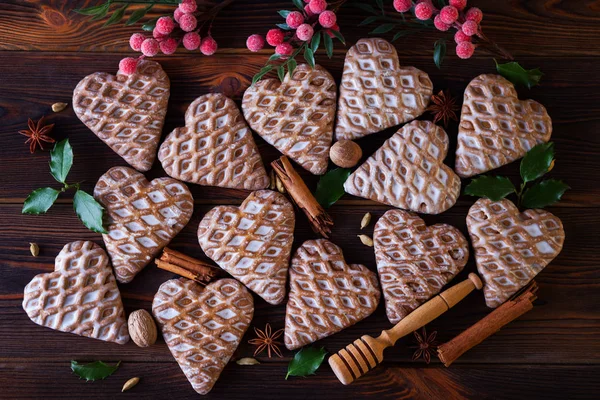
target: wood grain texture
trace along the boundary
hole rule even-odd
[[[600,2],[587,0],[567,1],[533,0],[495,1],[469,0],[469,4],[484,9],[484,31],[514,55],[527,68],[541,67],[544,74],[541,87],[517,90],[521,98],[531,98],[545,104],[553,121],[557,161],[551,177],[565,180],[572,188],[559,204],[548,209],[563,220],[567,238],[562,252],[536,279],[541,288],[534,309],[470,351],[446,369],[436,358],[430,365],[411,361],[413,337],[405,337],[385,353],[385,363],[349,387],[341,386],[325,363],[314,377],[284,379],[286,367],[294,352],[284,350],[284,359],[259,358],[261,365],[242,367],[230,362],[208,399],[345,399],[349,398],[414,399],[499,399],[595,399],[600,388],[600,190],[600,80],[597,66],[600,61]],[[76,118],[71,107],[55,115],[50,110],[51,103],[71,101],[72,91],[79,80],[94,71],[116,72],[118,62],[129,50],[127,40],[137,27],[100,28],[102,24],[70,12],[73,8],[96,5],[99,1],[11,0],[0,2],[0,249],[0,376],[1,398],[198,398],[160,337],[157,344],[143,350],[130,343],[123,347],[42,328],[29,320],[21,307],[23,288],[36,274],[53,270],[55,257],[66,242],[89,239],[102,244],[101,236],[85,229],[73,212],[71,195],[63,195],[46,216],[23,216],[20,212],[24,198],[36,187],[57,186],[48,171],[48,151],[30,155],[18,130],[24,128],[28,119],[49,115],[57,139],[69,138],[76,154],[69,180],[91,192],[99,176],[113,166],[126,164]],[[270,55],[267,50],[254,54],[244,49],[247,35],[264,31],[280,20],[275,11],[292,8],[291,1],[261,1],[237,0],[215,20],[213,32],[222,50],[212,57],[181,51],[170,57],[156,57],[170,77],[172,90],[163,136],[183,123],[185,109],[198,95],[219,91],[239,101],[251,78]],[[413,65],[429,73],[437,90],[448,88],[459,98],[470,80],[481,73],[494,73],[494,62],[481,51],[468,61],[457,59],[450,48],[442,70],[436,68],[431,60],[432,44],[440,36],[434,31],[396,41],[402,65]],[[331,239],[343,249],[346,260],[375,269],[374,249],[361,245],[357,233],[372,235],[375,222],[389,207],[346,195],[329,210],[335,222]],[[171,242],[173,248],[206,261],[196,239],[197,226],[204,214],[217,204],[240,204],[249,192],[189,185],[195,199],[195,212],[189,225]],[[488,313],[481,293],[474,293],[427,328],[438,331],[439,341],[447,341]],[[120,286],[126,311],[151,307],[152,298],[160,284],[174,275],[150,265],[129,284]],[[375,335],[389,326],[382,303],[374,314],[347,330],[318,342],[334,353],[363,334]],[[124,362],[115,375],[94,384],[77,380],[68,367],[71,360]],[[366,14],[347,5],[339,14],[343,32],[350,46],[375,26],[356,27]],[[423,217],[428,224],[442,222],[454,225],[466,234],[466,212],[475,199],[461,195],[456,206],[441,215]],[[255,295],[256,311],[252,325],[261,328],[269,321],[276,329],[284,326],[285,306],[270,306]],[[340,81],[345,49],[338,45],[331,60],[319,52],[316,59]],[[390,129],[359,141],[366,158],[396,131]],[[304,216],[298,212],[293,251],[305,240],[315,237]],[[266,166],[279,155],[278,151],[254,135]],[[255,335],[249,331],[233,358],[251,356],[255,349],[246,342]],[[447,129],[451,142],[447,163],[453,167],[457,123]],[[518,162],[500,168],[492,173],[518,179]],[[124,381],[134,376],[142,377],[139,385],[125,394],[119,393]],[[374,214],[371,225],[360,231],[360,222],[365,211]],[[472,257],[454,283],[476,269]],[[29,254],[29,242],[39,243],[41,253],[36,259]],[[314,188],[318,179],[298,168],[309,187]],[[165,175],[159,163],[146,175],[151,178]],[[168,13],[168,6],[156,9]]]

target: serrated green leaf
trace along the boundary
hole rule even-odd
[[[333,42],[331,37],[326,33],[323,36],[324,44],[327,56],[331,59],[333,55]]]
[[[292,0],[294,5],[301,11],[304,11],[304,6],[301,0]]]
[[[88,381],[94,381],[100,379],[104,379],[111,375],[119,368],[121,361],[120,361],[115,365],[109,365],[101,361],[97,361],[90,363],[85,364],[81,364],[73,360],[71,363],[71,368],[73,372],[81,378],[85,379]]]
[[[33,191],[27,198],[24,203],[22,211],[23,214],[38,214],[45,213],[49,210],[56,200],[61,191],[48,187],[44,188],[40,188]]]
[[[433,59],[435,64],[438,69],[440,69],[446,54],[446,40],[442,39],[436,41],[434,45]]]
[[[560,180],[550,179],[536,183],[525,191],[521,200],[521,205],[526,208],[530,208],[534,209],[538,208],[542,208],[555,203],[560,200],[565,191],[571,188]]]
[[[538,85],[543,75],[544,75],[539,68],[529,70],[525,70],[518,62],[509,62],[504,64],[500,64],[494,59],[498,73],[516,85],[522,85],[527,87],[530,89],[534,86]]]
[[[104,208],[89,194],[83,191],[78,189],[75,194],[73,200],[73,207],[78,217],[87,228],[95,232],[102,233],[107,233],[103,225]]]
[[[361,26],[368,25],[378,20],[379,18],[379,16],[369,16],[359,23],[358,26]]]
[[[68,175],[73,163],[73,151],[68,139],[64,139],[63,141],[55,144],[54,148],[51,152],[50,171],[55,180],[61,183],[65,184]]]
[[[287,380],[289,376],[307,376],[315,373],[323,362],[327,352],[323,347],[319,348],[313,347],[304,347],[295,354],[294,358],[290,361],[285,379]]]
[[[392,23],[385,23],[378,26],[370,32],[368,33],[371,34],[379,34],[386,33],[394,29],[397,25]]]
[[[345,193],[343,185],[350,175],[351,169],[337,168],[327,172],[326,174],[320,177],[314,195],[318,203],[324,208],[328,208],[340,199]]]
[[[153,8],[154,4],[151,4],[146,7],[135,10],[131,15],[127,21],[125,25],[129,26],[132,25],[136,23],[141,19]]]
[[[306,46],[305,49],[304,54],[304,58],[307,62],[311,68],[314,68],[315,64],[314,54],[310,48],[311,47]]]
[[[156,25],[156,23],[159,17],[152,19],[142,25],[142,30],[147,31],[153,31]]]
[[[275,25],[281,29],[291,31],[289,30],[293,30],[294,29],[290,27],[290,26],[285,23],[279,23]]]
[[[329,31],[334,34],[334,35],[342,44],[346,45],[345,39],[343,35],[339,31],[331,29]]]
[[[265,65],[257,74],[256,73],[252,80],[252,85],[259,81],[265,75],[273,68],[273,65],[267,64],[269,65]]]
[[[285,19],[291,12],[292,11],[287,10],[280,10],[278,11],[277,11],[279,15]]]
[[[319,31],[313,35],[311,42],[310,47],[314,55],[318,49],[320,44],[321,38],[321,32]]]
[[[493,201],[499,201],[511,193],[515,192],[516,190],[512,182],[507,177],[489,176],[484,175],[477,178],[473,179],[465,189],[465,194],[478,197],[486,197]]]
[[[277,74],[281,82],[282,81],[283,83],[284,78],[286,73],[285,68],[283,65],[280,65],[277,69]]]
[[[103,12],[109,8],[110,4],[108,1],[107,3],[99,5],[81,9],[73,9],[74,12],[84,15],[89,15],[87,16],[96,15]]]
[[[551,142],[547,143],[542,143],[535,146],[530,150],[527,153],[520,163],[520,174],[524,182],[527,183],[539,178],[549,171],[549,169],[554,158],[554,144]]]
[[[121,21],[127,8],[129,7],[129,4],[125,4],[125,5],[119,8],[115,11],[113,13],[103,26],[105,27],[108,26],[115,24]]]
[[[297,66],[297,63],[295,59],[294,58],[290,58],[288,62],[288,73],[291,78]]]

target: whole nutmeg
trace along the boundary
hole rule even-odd
[[[352,141],[348,140],[340,140],[333,145],[330,149],[330,158],[334,164],[340,167],[345,168],[350,168],[355,166],[360,160],[362,156],[362,151],[359,145]]]
[[[144,309],[133,311],[129,316],[128,321],[128,328],[131,339],[140,347],[148,347],[156,342],[157,338],[157,328],[154,320],[150,314]]]

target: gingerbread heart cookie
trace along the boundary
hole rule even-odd
[[[519,100],[513,84],[500,75],[485,74],[477,77],[471,81],[465,90],[459,128],[455,170],[463,178],[473,176],[494,169],[523,157],[531,148],[538,144],[549,141],[552,133],[552,121],[544,106],[534,100]]]
[[[109,264],[108,256],[102,248],[90,241],[77,241],[65,245],[55,260],[55,272],[36,275],[24,290],[23,307],[30,319],[37,324],[49,328],[82,336],[121,344],[125,344],[129,339],[127,324],[119,290]]]
[[[76,115],[84,124],[128,163],[139,171],[147,171],[151,168],[156,156],[156,152],[161,135],[167,108],[170,90],[169,78],[156,61],[140,60],[135,73],[126,75],[119,72],[116,76],[100,72],[89,75],[79,82],[73,93],[73,107]]]
[[[327,168],[333,133],[333,125],[335,114],[337,88],[333,77],[322,67],[317,65],[313,68],[305,64],[300,64],[291,75],[287,74],[281,84],[277,79],[262,80],[249,87],[244,93],[242,107],[245,118],[251,128],[270,144],[312,173],[318,175],[324,174]]]
[[[340,88],[335,132],[337,140],[345,139],[352,140],[369,135],[414,119],[423,114],[431,98],[433,86],[429,76],[424,72],[413,67],[401,67],[396,50],[392,44],[380,38],[360,39],[347,53]]]
[[[161,285],[153,300],[152,311],[162,331],[163,337],[175,359],[196,392],[203,395],[210,391],[218,379],[222,371],[237,348],[252,319],[254,311],[253,299],[250,293],[238,282],[232,279],[222,279],[203,287],[192,281],[181,278],[167,281]]]
[[[282,194],[267,190],[252,192],[239,207],[227,206],[218,206],[209,211],[199,224],[198,239],[202,250],[221,267],[271,304],[280,304],[286,295],[286,282],[292,244],[295,221],[293,206]]]
[[[108,220],[106,225],[108,233],[102,235],[112,262],[117,280],[121,283],[128,283],[159,253],[188,222],[193,212],[193,198],[187,187],[182,183],[171,178],[158,178],[150,182],[140,173],[128,167],[113,167],[101,176],[94,189],[94,196],[106,209]]]
[[[290,270],[290,292],[286,310],[285,331],[285,344],[288,349],[292,350],[336,333],[371,315],[379,303],[380,293],[375,273],[360,264],[347,264],[339,247],[326,239],[304,241],[293,257]]]
[[[168,135],[160,147],[158,157],[167,174],[177,179],[202,185],[251,190],[265,189],[270,183],[251,132],[234,102],[222,94],[208,94],[197,98],[188,108],[185,117],[185,127],[176,129]]]
[[[442,128],[428,121],[413,121],[403,127],[396,133],[346,180],[344,188],[347,193],[401,208],[421,213],[438,214],[448,209],[454,205],[460,193],[460,180],[450,167],[446,166],[443,162],[448,150],[448,136]]]
[[[386,306],[386,311],[389,321],[395,324],[429,299],[434,296],[462,270],[467,262],[469,253],[467,240],[457,228],[446,224],[437,224],[427,227],[424,221],[415,214],[400,210],[389,210],[376,222],[373,239],[378,271]]]
[[[502,304],[521,288],[525,286],[559,254],[563,246],[565,235],[561,220],[549,212],[539,209],[528,209],[521,213],[511,201],[506,199],[495,202],[488,199],[480,199],[468,210],[467,225],[475,253],[475,258],[478,270],[484,282],[484,294],[488,307],[495,308]]]

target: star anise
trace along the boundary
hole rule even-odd
[[[413,348],[417,348],[412,358],[413,361],[418,359],[423,358],[428,365],[431,360],[431,354],[434,354],[437,348],[437,341],[435,341],[437,335],[437,331],[432,332],[428,337],[425,326],[422,328],[422,332],[420,335],[417,331],[413,332],[417,342],[417,346],[410,346]]]
[[[431,100],[432,104],[425,110],[435,115],[434,116],[434,124],[442,120],[444,127],[447,127],[450,120],[458,121],[456,113],[458,107],[456,104],[456,99],[452,97],[449,90],[444,91],[440,91],[437,95],[432,95]]]
[[[267,348],[267,353],[269,358],[273,357],[272,356],[272,352],[276,354],[279,358],[284,357],[283,356],[278,346],[283,344],[280,342],[276,341],[283,333],[285,329],[281,329],[273,333],[271,327],[269,323],[267,323],[264,331],[254,328],[257,338],[249,340],[248,343],[253,345],[258,346],[254,354],[254,356],[260,353]]]
[[[44,117],[43,117],[35,123],[30,117],[28,120],[28,130],[20,130],[19,133],[29,138],[24,143],[29,143],[30,147],[30,152],[34,153],[37,145],[43,150],[42,142],[50,143],[54,143],[55,139],[47,135],[53,130],[54,124],[44,125]]]

